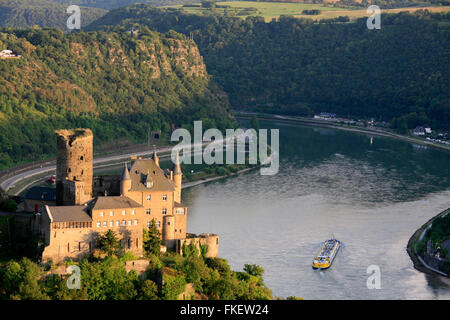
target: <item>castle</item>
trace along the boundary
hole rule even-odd
[[[88,256],[95,249],[97,237],[110,229],[116,232],[124,248],[139,257],[143,255],[143,229],[149,227],[153,218],[162,236],[162,250],[173,250],[182,254],[183,243],[193,243],[198,246],[208,245],[207,257],[218,257],[218,234],[201,234],[197,236],[186,232],[186,224],[188,208],[181,204],[182,172],[178,159],[171,170],[164,170],[160,168],[156,149],[150,159],[132,157],[130,166],[125,164],[120,180],[120,195],[98,195],[94,197],[93,186],[93,135],[91,129],[56,130],[57,140],[56,193],[56,206],[45,205],[40,221],[40,229],[46,245],[42,255],[42,261],[59,262],[69,258],[76,259]]]

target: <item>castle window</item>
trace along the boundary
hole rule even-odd
[[[104,211],[100,212],[100,216],[103,217],[104,216],[104,212],[102,212]]]
[[[146,214],[149,215],[151,214],[151,209],[147,208],[149,209],[146,209]]]
[[[110,221],[110,227],[113,227],[114,223],[113,221]]]
[[[162,209],[162,213],[164,216],[167,212],[167,209],[165,208]]]
[[[101,224],[100,222],[97,222],[97,226],[98,228],[102,225]]]
[[[114,212],[112,211],[110,211],[110,216],[114,216]]]
[[[136,246],[138,249],[139,245],[139,240],[140,239],[136,238]]]
[[[116,226],[120,226],[120,222],[117,220],[116,222]]]
[[[180,229],[179,232],[182,233],[182,229]]]
[[[151,224],[151,223],[148,221],[146,224],[149,229]]]
[[[78,247],[79,251],[81,251],[81,242],[79,242],[79,246]]]
[[[161,224],[159,220],[156,224],[157,228],[160,228]]]
[[[122,220],[122,226],[126,226],[126,221],[124,220]]]
[[[131,247],[131,240],[129,237],[127,240],[128,249],[132,248]]]
[[[131,214],[134,215],[135,215],[135,210],[133,210],[135,209],[131,210]]]
[[[69,253],[70,251],[70,244],[68,242],[67,247]]]
[[[177,208],[176,210],[176,214],[184,214],[184,209],[182,208]]]
[[[122,215],[126,215],[126,210],[122,210]]]
[[[134,225],[138,225],[138,220],[136,218],[134,221]]]
[[[151,200],[151,195],[147,195],[147,200]]]
[[[128,220],[128,226],[131,226],[132,224],[132,220]]]
[[[81,155],[80,160],[84,160],[84,156],[82,156]]]
[[[103,227],[107,227],[107,222],[105,220],[103,223]]]
[[[165,201],[167,200],[167,196],[165,193],[162,197],[162,200]]]

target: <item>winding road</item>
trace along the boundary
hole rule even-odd
[[[44,174],[45,173],[54,174],[56,169],[56,165],[48,165],[38,168],[30,169],[13,175],[0,181],[0,187],[6,192],[13,187],[20,181]],[[125,160],[129,160],[131,156],[137,156],[137,157],[149,155],[153,153],[153,150],[146,150],[139,152],[131,152],[118,155],[111,155],[94,158],[93,163],[93,168],[98,168],[116,165]],[[156,149],[160,158],[169,157],[172,150],[173,146],[167,146]],[[191,144],[191,149],[200,145],[204,146],[209,144],[212,142],[199,142]],[[28,183],[15,193],[18,194],[32,184],[39,180],[35,180]],[[227,141],[227,139],[220,139],[212,143],[222,143]]]

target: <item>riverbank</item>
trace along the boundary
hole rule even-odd
[[[416,254],[416,246],[417,242],[421,240],[425,234],[426,230],[432,225],[433,221],[440,217],[450,213],[450,207],[437,215],[433,217],[429,220],[416,231],[411,237],[408,242],[407,247],[407,252],[413,262],[414,267],[418,270],[425,273],[435,275],[444,276],[450,278],[449,276],[439,271],[432,268],[425,263],[421,257]]]
[[[369,129],[371,128],[365,128],[347,125],[330,123],[325,120],[321,120],[297,117],[279,115],[275,115],[260,113],[233,112],[235,118],[249,120],[255,116],[260,120],[267,120],[288,123],[296,123],[304,125],[329,128],[367,134],[392,138],[404,141],[406,142],[419,144],[436,148],[450,152],[450,147],[445,145],[439,144],[405,135],[398,134],[379,128]]]
[[[182,189],[183,189],[192,187],[209,182],[215,181],[231,177],[236,176],[249,171],[256,169],[260,167],[260,165],[255,165],[254,167],[250,167],[240,170],[236,172],[221,176],[215,176],[204,179],[201,179],[184,183],[183,182]]]

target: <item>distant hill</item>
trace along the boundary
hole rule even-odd
[[[283,15],[278,21],[265,23],[263,17],[249,17],[245,19],[212,15],[206,16],[187,14],[178,10],[153,8],[144,4],[112,10],[89,27],[93,29],[107,29],[119,23],[126,25],[141,24],[162,32],[172,29],[186,35],[191,32],[204,58],[208,71],[228,95],[234,109],[258,108],[263,111],[304,115],[322,111],[332,112],[345,116],[372,117],[392,122],[394,126],[403,129],[428,124],[434,127],[450,128],[450,14],[433,14],[425,10],[417,11],[413,14],[405,13],[382,15],[381,30],[369,30],[366,25],[367,18],[358,19],[351,23],[341,23],[349,20],[339,19],[321,20],[318,24],[309,19],[297,19]]]
[[[35,25],[43,27],[57,27],[63,30],[67,30],[66,22],[69,16],[66,12],[67,6],[52,1],[44,0],[0,0],[0,27],[25,28]],[[102,9],[85,7],[81,7],[81,23],[83,27],[104,15],[107,11]]]
[[[132,142],[145,142],[149,130],[161,130],[164,136],[168,136],[172,126],[192,127],[193,120],[203,119],[205,127],[231,128],[234,124],[229,115],[229,105],[226,96],[211,80],[195,43],[173,31],[162,35],[142,26],[137,35],[131,35],[126,28],[117,28],[108,32],[75,33],[65,34],[58,29],[0,30],[0,50],[8,48],[21,55],[21,59],[5,59],[0,61],[0,169],[22,162],[36,160],[54,154],[55,146],[53,130],[59,128],[89,127],[94,131],[96,147],[105,142],[113,143],[119,139],[127,139]]]
[[[138,3],[141,3],[149,5],[158,6],[174,5],[179,4],[184,4],[199,3],[201,0],[51,0],[58,3],[66,5],[71,4],[89,7],[108,9],[118,8]]]

